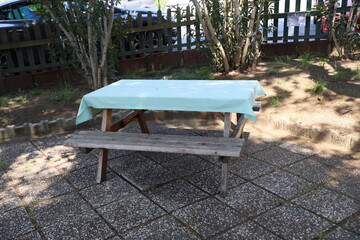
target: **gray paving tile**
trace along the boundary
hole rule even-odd
[[[58,240],[67,239],[105,239],[115,234],[110,229],[102,220],[102,219],[93,212],[92,213],[68,217],[51,225],[48,225],[42,228],[42,230],[47,239],[60,239]]]
[[[221,169],[217,167],[213,167],[204,171],[187,177],[188,178],[185,178],[198,187],[209,193],[213,195],[219,193],[220,186],[221,182]],[[229,179],[229,188],[231,188],[243,183],[245,182],[240,178],[231,173],[230,172]]]
[[[88,167],[82,169],[70,172],[65,176],[77,189],[81,189],[98,184],[96,183],[97,169],[97,165],[96,165]],[[107,174],[109,174],[110,170],[107,170]]]
[[[275,167],[250,157],[245,157],[235,161],[229,166],[229,170],[235,174],[244,178],[250,180],[270,172],[275,170]]]
[[[29,232],[35,231],[35,229],[25,209],[21,207],[7,212],[3,213],[0,212],[0,239],[17,239],[17,237],[25,234]]]
[[[335,177],[338,170],[338,169],[333,166],[323,164],[314,158],[311,157],[302,161],[295,163],[285,169],[287,170],[306,179],[315,183],[324,183],[329,181]]]
[[[141,227],[124,234],[124,238],[128,240],[134,240],[145,239],[149,240],[168,239],[200,239],[183,226],[171,216],[164,216],[154,221],[143,227]]]
[[[154,189],[145,194],[156,202],[162,207],[168,211],[172,211],[178,209],[182,207],[190,204],[201,199],[208,197],[209,195],[205,193],[193,186],[181,180],[176,180],[178,181],[172,182]]]
[[[246,219],[241,216],[234,210],[226,206],[216,199],[210,198],[178,210],[172,214],[177,217],[183,222],[188,225],[201,235],[202,237],[207,238],[235,225],[240,223]]]
[[[60,175],[61,173],[55,169],[55,168],[48,164],[43,164],[27,168],[18,168],[14,170],[7,173],[11,178],[14,183],[18,185],[32,183],[30,182],[40,181],[38,180],[54,177]]]
[[[49,162],[49,160],[38,151],[34,151],[36,152],[29,152],[28,154],[24,154],[18,157],[8,160],[4,164],[4,169],[7,171],[15,171],[21,169],[28,168],[36,166],[41,166],[39,165],[45,164]]]
[[[272,164],[279,166],[283,166],[288,165],[304,158],[306,158],[305,157],[296,153],[294,153],[279,147],[272,147],[274,148],[267,149],[254,154],[253,155],[254,157]]]
[[[4,172],[0,169],[0,188],[4,185],[9,183],[9,181],[7,177]]]
[[[259,225],[255,223],[251,222],[247,222],[243,224],[232,229],[231,230],[224,233],[213,238],[210,239],[215,240],[224,240],[222,239],[231,240],[280,240],[280,238],[270,232]]]
[[[228,194],[224,200],[227,203],[239,212],[244,215],[249,217],[257,215],[280,204],[282,201],[282,199],[254,185],[250,183],[246,183],[235,188],[229,190]]]
[[[0,144],[0,157],[1,161],[7,165],[10,165],[18,160],[28,160],[33,158],[37,156],[39,156],[40,152],[38,152],[34,146],[28,141],[24,141],[22,142],[14,142],[4,143]]]
[[[270,141],[266,139],[264,139],[251,135],[245,134],[245,139],[246,139],[245,143],[243,147],[243,152],[247,154],[253,154],[260,151],[274,147],[278,145],[279,145],[279,143],[275,141]]]
[[[53,177],[55,178],[50,178],[37,181],[37,182],[25,185],[20,186],[18,189],[23,198],[27,205],[35,201],[39,201],[45,199],[54,197],[73,191],[73,189],[65,179],[61,177]]]
[[[0,187],[0,213],[3,212],[16,208],[22,205],[21,201],[14,189],[10,186],[3,185],[1,186]]]
[[[139,153],[150,159],[154,161],[154,162],[161,163],[169,161],[175,158],[177,158],[184,155],[185,154],[177,153],[172,153],[154,152],[141,152]]]
[[[56,167],[65,173],[87,167],[97,164],[97,160],[93,155],[89,154],[76,154],[71,156],[54,160],[50,164],[55,167]]]
[[[37,221],[42,228],[48,226],[54,226],[58,224],[63,221],[73,221],[79,216],[93,216],[93,211],[87,206],[85,202],[78,194],[74,193],[70,193],[68,194],[41,202],[35,205],[31,205],[30,208],[31,212],[33,212],[35,216]]]
[[[360,235],[360,215],[358,214],[357,216],[353,218],[348,221],[347,221],[345,225],[347,230],[351,230],[351,231],[355,232]]]
[[[360,200],[360,169],[355,169],[357,170],[346,170],[338,171],[337,175],[334,180],[329,181],[326,185],[331,188],[341,192],[359,200]]]
[[[210,163],[194,155],[187,155],[180,157],[164,163],[163,166],[169,169],[174,172],[178,175],[182,176],[186,176],[195,173],[200,172],[206,169],[213,167],[214,166]]]
[[[150,188],[159,184],[165,183],[170,181],[176,179],[176,176],[168,170],[137,153],[114,159],[109,162],[109,166],[115,171],[140,189],[145,190]]]
[[[33,231],[33,232],[28,233],[24,235],[16,237],[16,240],[40,240],[42,239],[40,235],[37,231]]]
[[[50,159],[63,158],[77,153],[80,151],[79,148],[68,147],[63,145],[64,141],[71,136],[69,135],[56,135],[54,136],[41,138],[33,140],[32,141],[33,144],[38,148]]]
[[[287,173],[281,170],[277,170],[277,171],[268,175],[259,178],[253,181],[255,183],[276,194],[284,198],[289,199],[297,194],[309,189],[312,185],[311,183],[296,176]]]
[[[285,239],[311,239],[317,236],[330,228],[334,225],[315,215],[310,212],[303,209],[287,203],[272,210],[262,215],[256,219],[256,221],[270,230],[274,232]]]
[[[278,146],[280,147],[287,150],[291,152],[297,153],[306,156],[310,156],[316,154],[318,151],[311,148],[303,145],[293,144],[288,143],[284,142],[286,143],[282,143]]]
[[[137,189],[135,188],[112,172],[107,174],[107,179],[103,183],[94,185],[90,187],[80,190],[80,194],[86,199],[96,208],[115,201],[129,197],[131,195],[138,193]]]
[[[358,235],[354,233],[347,231],[341,228],[336,228],[336,229],[332,231],[324,237],[320,239],[327,240],[360,240],[360,235]]]
[[[120,232],[123,232],[130,229],[154,219],[166,213],[165,212],[141,194],[135,194],[137,195],[132,195],[127,198],[121,200],[116,202],[111,203],[98,209],[98,210],[107,221],[115,228]]]
[[[295,203],[299,204],[305,208],[310,210],[318,214],[323,216],[332,221],[339,222],[351,215],[355,213],[360,207],[360,203],[343,195],[338,194],[332,191],[330,191],[324,188],[321,188],[304,195],[294,200]]]

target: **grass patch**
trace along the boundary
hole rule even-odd
[[[25,95],[20,95],[16,97],[11,99],[13,102],[21,103],[22,102],[26,102],[27,100],[27,96]]]
[[[34,89],[36,90],[32,90],[29,94],[31,96],[39,96],[45,93],[45,90],[41,89]]]
[[[3,96],[1,97],[0,98],[0,107],[7,107],[9,105],[10,99],[7,97]]]
[[[190,80],[213,80],[216,78],[215,77],[212,73],[212,68],[207,66],[200,66],[202,67],[190,68],[183,68],[176,72],[175,72],[170,76],[168,76],[168,79],[172,79],[177,80],[175,79]]]
[[[59,102],[70,103],[73,99],[74,95],[77,90],[76,88],[72,88],[69,84],[65,83],[64,85],[60,85],[59,90],[55,91],[53,95],[48,99],[53,102]]]
[[[309,69],[311,65],[310,61],[312,60],[313,56],[312,54],[311,56],[311,54],[307,52],[308,53],[304,53],[306,54],[300,56],[299,59],[300,57],[300,67],[304,69]]]
[[[332,78],[335,80],[344,80],[346,76],[346,72],[342,70],[340,71],[338,71],[335,75],[334,74]]]
[[[269,101],[269,102],[271,106],[276,108],[280,106],[280,98],[278,97],[271,97]]]
[[[328,64],[329,60],[328,58],[320,58],[319,61],[320,62],[322,63],[322,67],[324,67],[327,62]]]
[[[322,94],[324,91],[326,86],[326,82],[322,81],[316,81],[314,85],[310,90],[309,88],[309,92],[311,92],[313,94]]]
[[[29,218],[33,221],[35,221],[36,220],[36,216],[35,212],[29,211],[28,214]]]
[[[6,163],[4,163],[4,162],[0,160],[0,168],[5,168],[6,167]]]

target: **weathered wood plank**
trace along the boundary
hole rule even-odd
[[[231,113],[227,112],[228,113],[224,113],[224,131],[223,133],[224,137],[230,137],[231,129]]]
[[[230,137],[237,138],[238,138],[242,137],[243,131],[246,121],[246,119],[242,113],[238,119],[238,122]]]
[[[239,157],[244,141],[243,139],[206,137],[196,136],[178,136],[168,135],[128,133],[116,132],[99,132],[83,131],[69,139],[64,144],[68,146],[79,147],[101,148],[140,151],[170,152],[177,153],[198,154],[209,155],[235,157]]]

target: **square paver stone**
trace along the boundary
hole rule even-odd
[[[160,163],[166,162],[184,155],[184,154],[179,153],[175,153],[157,152],[141,152],[141,154],[155,162]]]
[[[155,186],[161,184],[168,182],[177,178],[175,175],[163,167],[157,164],[145,157],[137,153],[117,158],[109,162],[109,166],[115,171],[137,187],[142,190],[145,190]]]
[[[348,229],[354,232],[355,232],[360,235],[360,215],[358,214],[357,216],[347,221],[347,223],[345,225],[347,228]]]
[[[69,156],[77,153],[80,151],[79,148],[68,147],[63,145],[64,141],[70,137],[70,135],[56,135],[54,136],[41,138],[33,140],[32,139],[32,143],[50,159],[61,158]]]
[[[60,240],[65,239],[106,239],[115,234],[103,221],[95,212],[92,211],[87,213],[83,213],[80,215],[68,217],[60,221],[56,222],[56,224],[48,225],[42,228],[42,230],[47,239],[56,239]]]
[[[360,169],[356,169],[354,170],[346,170],[338,171],[338,174],[335,179],[333,179],[327,183],[325,184],[329,187],[357,199],[358,200],[360,200]]]
[[[333,166],[323,164],[312,157],[309,158],[298,162],[293,164],[286,168],[286,170],[287,170],[306,179],[315,183],[324,183],[329,181],[335,177],[338,170],[338,169]]]
[[[57,159],[51,162],[51,165],[58,168],[59,169],[63,172],[66,173],[83,168],[91,166],[97,164],[97,160],[93,155],[89,154],[76,154],[68,157]]]
[[[95,213],[77,193],[71,193],[67,194],[32,205],[30,207],[31,212],[33,212],[35,217],[41,228],[48,226],[57,226],[60,222],[69,221],[75,221],[76,223],[76,218],[80,216],[88,216],[92,217]]]
[[[341,228],[336,228],[336,229],[327,234],[325,237],[324,237],[320,239],[327,240],[360,240],[360,235],[358,235],[354,233],[347,231]]]
[[[268,175],[261,177],[253,181],[257,184],[271,192],[276,194],[284,198],[289,199],[298,194],[304,191],[309,189],[312,185],[311,183],[303,179],[285,172],[281,170],[276,171]]]
[[[185,176],[190,175],[194,173],[200,172],[206,169],[213,167],[214,166],[210,163],[194,155],[186,155],[180,157],[164,163],[163,166],[172,171],[176,174],[181,176]]]
[[[164,211],[156,205],[141,194],[136,194],[104,206],[97,209],[100,213],[117,231],[122,232],[129,230],[135,227],[150,221],[161,216],[165,214],[165,211]]]
[[[178,210],[173,213],[176,217],[199,233],[202,237],[207,238],[231,227],[244,221],[246,219],[240,215],[234,210],[215,199],[209,198],[186,207]]]
[[[20,198],[19,198],[14,189],[10,186],[9,186],[4,185],[0,186],[0,213],[3,212],[16,208],[22,205]]]
[[[14,170],[7,173],[11,178],[13,182],[14,183],[18,185],[32,183],[43,179],[50,178],[60,175],[60,174],[62,174],[49,164],[40,164],[42,165],[37,165],[32,167],[26,168],[18,168]]]
[[[21,160],[26,160],[34,158],[39,156],[42,154],[28,141],[24,141],[22,142],[14,142],[4,143],[0,144],[0,157],[1,161],[7,165],[10,165],[15,162]]]
[[[242,214],[246,216],[251,217],[257,215],[278,205],[280,205],[282,199],[250,183],[246,183],[239,186],[230,190],[229,190],[228,194],[224,200],[231,206]]]
[[[278,146],[289,151],[300,154],[305,156],[309,156],[313,155],[317,153],[317,150],[315,150],[309,147],[302,145],[287,143],[283,143]]]
[[[262,215],[255,220],[262,225],[271,230],[277,234],[285,239],[312,239],[328,229],[334,225],[329,222],[302,208],[287,203],[272,210]]]
[[[25,234],[29,232],[35,231],[35,229],[25,209],[21,207],[10,211],[0,213],[0,239],[17,239],[17,237]]]
[[[37,231],[33,231],[33,232],[28,233],[21,236],[16,237],[16,240],[40,240],[42,239],[40,235]]]
[[[205,193],[193,186],[181,180],[176,180],[178,181],[172,182],[154,189],[145,194],[156,202],[162,207],[168,211],[172,211],[178,209],[182,207],[209,196],[209,195]]]
[[[221,178],[221,169],[217,167],[213,167],[213,168],[208,169],[199,173],[197,173],[187,177],[187,181],[188,180],[195,185],[200,188],[209,193],[213,195],[218,194],[220,190]],[[229,188],[231,188],[243,183],[245,182],[240,178],[231,173],[229,175]]]
[[[128,240],[135,240],[144,239],[148,240],[169,239],[200,239],[192,233],[192,232],[177,221],[172,217],[167,215],[156,220],[143,227],[140,227],[124,234],[124,238]]]
[[[97,170],[97,165],[96,165],[88,167],[82,169],[70,172],[66,175],[66,177],[77,189],[81,189],[97,184],[96,182]],[[107,170],[107,176],[110,171],[111,170]]]
[[[278,166],[285,166],[291,164],[304,158],[306,158],[304,156],[284,149],[279,147],[272,147],[274,148],[267,149],[253,154],[253,157]]]
[[[134,194],[138,193],[138,190],[134,187],[118,176],[115,173],[111,172],[107,174],[107,180],[101,183],[102,184],[97,184],[81,190],[80,194],[87,200],[96,208],[118,200],[126,198]]]
[[[272,166],[268,164],[255,159],[250,157],[244,157],[246,158],[241,158],[238,160],[233,161],[233,163],[229,166],[229,170],[235,174],[249,180],[256,178],[267,173],[271,172],[275,170],[275,167]]]
[[[276,141],[271,141],[266,139],[258,138],[260,137],[255,137],[255,134],[251,134],[250,136],[247,134],[245,134],[245,139],[246,139],[245,143],[243,147],[243,152],[251,155],[257,152],[274,147],[280,144]]]
[[[318,214],[323,216],[332,221],[339,222],[356,212],[360,207],[360,202],[354,200],[324,188],[322,188],[312,191],[294,200],[295,203],[299,204],[305,208],[310,210]]]
[[[247,222],[243,224],[232,229],[231,230],[224,233],[213,238],[210,239],[215,240],[225,240],[223,239],[230,240],[280,240],[280,238],[269,231],[265,229],[259,225],[253,222]]]
[[[20,186],[18,189],[23,198],[27,205],[35,201],[39,201],[45,199],[55,197],[73,191],[73,189],[67,181],[62,177],[53,177],[55,178],[50,178],[37,181],[37,182],[25,185]]]

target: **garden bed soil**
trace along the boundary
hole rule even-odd
[[[360,61],[338,61],[314,58],[304,57],[299,59],[285,58],[277,58],[270,61],[264,61],[259,64],[257,70],[251,73],[243,74],[236,72],[231,72],[225,75],[220,73],[214,74],[215,79],[254,79],[259,80],[267,95],[258,98],[262,103],[262,109],[259,116],[265,115],[279,119],[286,119],[291,122],[299,123],[305,126],[319,126],[323,128],[338,130],[343,134],[360,133]],[[67,118],[75,116],[82,96],[89,91],[85,82],[72,86],[51,86],[44,88],[26,90],[1,97],[8,98],[8,106],[0,106],[0,126],[13,125],[21,125],[26,122],[35,123],[44,120],[54,120],[58,118]],[[120,78],[144,78],[155,79],[176,77],[194,79],[199,77],[190,75],[195,67],[187,69],[181,68],[147,72],[141,71]],[[202,70],[200,78],[210,78]],[[314,93],[314,86],[318,81],[318,93]],[[182,70],[183,75],[174,75]],[[322,93],[320,88],[325,85],[324,91]]]

